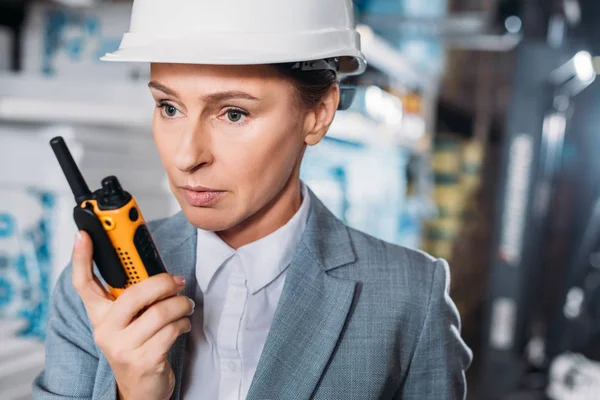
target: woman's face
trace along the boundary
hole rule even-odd
[[[149,86],[157,105],[153,120],[153,135],[172,190],[188,220],[195,226],[204,230],[224,231],[240,224],[271,203],[291,180],[296,179],[305,145],[320,140],[327,128],[315,131],[318,115],[295,106],[296,91],[292,83],[271,66],[223,66],[164,64],[153,64]]]

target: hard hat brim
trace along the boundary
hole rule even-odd
[[[133,33],[126,33],[119,49],[106,55],[100,60],[112,62],[134,62],[227,65],[248,65],[271,64],[316,60],[336,57],[340,59],[340,77],[361,74],[366,68],[366,59],[359,49],[360,37],[356,31],[344,30],[332,30],[325,32],[299,34],[295,33],[274,35],[270,34],[249,34],[242,37],[225,33],[207,33],[190,38],[172,37],[150,37]]]

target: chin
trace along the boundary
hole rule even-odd
[[[181,204],[183,213],[188,221],[195,227],[207,231],[212,231],[217,232],[226,230],[236,225],[235,221],[231,218],[232,214],[231,210],[220,210],[213,208],[203,208],[190,206],[189,204]]]

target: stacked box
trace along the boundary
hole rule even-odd
[[[469,223],[468,212],[476,206],[474,195],[481,185],[481,174],[484,152],[484,146],[480,141],[473,139],[466,141],[455,135],[443,134],[436,138],[435,145],[433,166],[435,178],[435,201],[438,208],[438,217],[427,222],[425,232],[425,250],[435,256],[448,259],[452,258],[453,249],[458,237]]]
[[[109,63],[100,61],[100,57],[118,49],[123,32],[128,31],[132,5],[128,2],[102,2],[90,7],[67,7],[51,2],[34,1],[30,6],[24,30],[23,51],[22,61],[24,72],[32,74],[40,74],[51,77],[86,78],[131,80],[146,79],[149,74],[149,63]]]
[[[427,222],[425,226],[425,234],[424,249],[435,256],[447,259],[451,259],[453,246],[456,238],[459,234],[460,222],[464,205],[464,197],[461,183],[462,161],[462,151],[463,145],[462,141],[458,136],[449,134],[441,134],[436,139],[434,144],[433,167],[435,183],[434,199],[438,207],[438,217]]]

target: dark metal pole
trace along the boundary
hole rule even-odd
[[[543,40],[527,39],[520,45],[512,101],[507,115],[501,165],[499,198],[495,220],[495,235],[492,255],[485,342],[483,352],[481,391],[479,398],[489,400],[500,399],[517,388],[527,368],[527,364],[522,355],[528,336],[533,309],[534,294],[538,289],[536,285],[537,280],[531,280],[538,265],[536,257],[537,244],[530,247],[532,237],[539,233],[539,224],[533,223],[536,197],[535,183],[541,172],[543,149],[543,129],[548,110],[551,106],[552,92],[548,82],[550,74],[564,59],[560,51],[550,49]]]

